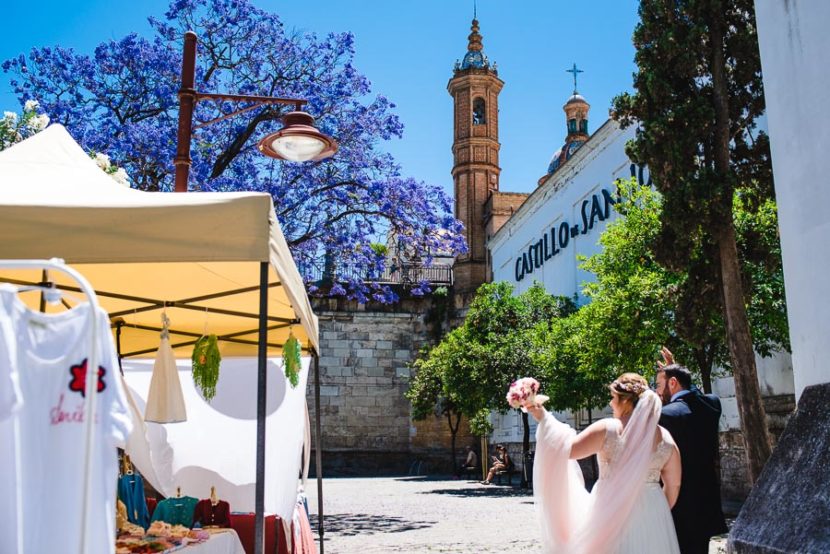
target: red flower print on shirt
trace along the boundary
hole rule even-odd
[[[69,391],[78,392],[85,398],[87,367],[87,359],[84,359],[80,364],[71,366],[70,371],[72,378],[69,384]],[[99,393],[103,391],[106,387],[104,380],[104,376],[106,373],[106,369],[99,365],[98,372],[97,392]]]

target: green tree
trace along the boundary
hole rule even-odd
[[[462,326],[448,333],[440,343],[425,352],[414,362],[415,374],[406,396],[413,402],[413,419],[423,419],[431,413],[439,399],[458,413],[469,417],[474,434],[484,435],[492,430],[489,418],[490,411],[506,412],[508,408],[505,397],[510,384],[517,378],[539,374],[539,368],[532,363],[539,357],[534,355],[533,329],[538,325],[547,327],[555,320],[572,313],[576,308],[569,298],[550,296],[538,282],[519,296],[513,295],[513,285],[501,282],[483,284],[478,290]],[[525,429],[524,452],[529,448],[529,426],[524,413]]]
[[[713,298],[718,296],[723,316],[751,479],[754,483],[770,454],[770,442],[758,381],[737,244],[733,207],[734,191],[743,188],[748,199],[764,200],[773,196],[767,137],[755,131],[756,121],[764,112],[763,88],[752,0],[682,0],[674,2],[642,0],[639,7],[640,21],[634,33],[638,71],[635,75],[636,95],[623,94],[615,100],[615,112],[624,125],[637,121],[639,132],[627,151],[634,162],[647,164],[664,201],[661,232],[653,247],[659,262],[670,270],[682,271],[692,259],[694,270],[686,281],[687,316],[698,307],[707,315]],[[701,253],[704,259],[693,260],[694,253]]]
[[[424,420],[433,414],[437,417],[446,417],[451,436],[451,451],[453,474],[457,473],[456,439],[461,419],[463,414],[455,403],[444,395],[443,374],[442,364],[450,358],[446,343],[443,350],[437,352],[431,357],[424,356],[426,349],[422,354],[413,364],[415,374],[405,395],[412,405],[412,418],[416,421]]]

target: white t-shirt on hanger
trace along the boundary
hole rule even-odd
[[[11,322],[15,351],[11,368],[0,369],[0,374],[17,375],[23,406],[0,422],[0,447],[11,443],[14,448],[0,450],[0,501],[13,510],[21,519],[0,517],[0,553],[75,552],[80,550],[81,527],[86,445],[84,404],[86,364],[90,341],[90,306],[87,302],[59,314],[45,314],[29,310],[18,297],[13,287],[0,285],[0,321]],[[100,309],[96,318],[99,331],[99,364],[94,447],[91,458],[93,467],[85,554],[114,553],[116,484],[118,471],[116,447],[124,444],[132,426],[125,395],[118,373],[118,364],[107,314]],[[0,341],[9,341],[7,334],[2,334]]]
[[[0,421],[7,418],[21,406],[22,400],[17,373],[13,360],[16,356],[16,350],[14,332],[10,318],[0,316]]]

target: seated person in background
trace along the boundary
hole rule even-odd
[[[468,445],[466,448],[466,459],[461,469],[467,471],[476,470],[478,466],[478,459],[476,454],[474,450]]]
[[[513,465],[512,461],[509,456],[506,449],[503,445],[499,444],[496,447],[497,456],[491,456],[493,463],[488,473],[486,480],[481,482],[482,484],[489,485],[497,472],[504,471],[508,471],[512,469]]]

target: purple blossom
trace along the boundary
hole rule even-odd
[[[286,165],[259,155],[254,138],[280,129],[279,112],[265,107],[199,129],[193,134],[190,190],[217,191],[260,191],[270,193],[290,248],[311,292],[321,290],[362,301],[394,302],[399,298],[393,290],[365,279],[382,273],[387,260],[369,247],[373,243],[385,244],[393,234],[407,251],[431,264],[433,251],[454,254],[466,251],[460,222],[452,216],[452,200],[438,187],[402,175],[398,162],[381,150],[382,142],[403,136],[403,126],[388,97],[372,93],[371,82],[354,68],[354,36],[350,33],[287,33],[278,15],[256,8],[247,0],[172,0],[164,17],[148,19],[155,34],[148,38],[132,33],[120,39],[103,41],[89,56],[61,46],[38,48],[2,63],[2,69],[14,76],[11,82],[21,102],[36,98],[50,118],[65,125],[85,149],[108,153],[114,163],[128,172],[134,187],[145,190],[172,191],[177,128],[179,75],[184,32],[193,29],[199,37],[196,89],[203,91],[304,98],[321,131],[334,137],[341,146],[336,156],[325,161]],[[200,102],[193,115],[196,123],[227,114],[238,107],[229,103]],[[336,284],[320,288],[318,275],[332,273]],[[411,292],[416,295],[430,293],[427,283],[416,283]],[[234,152],[234,141],[243,136],[251,136]]]

